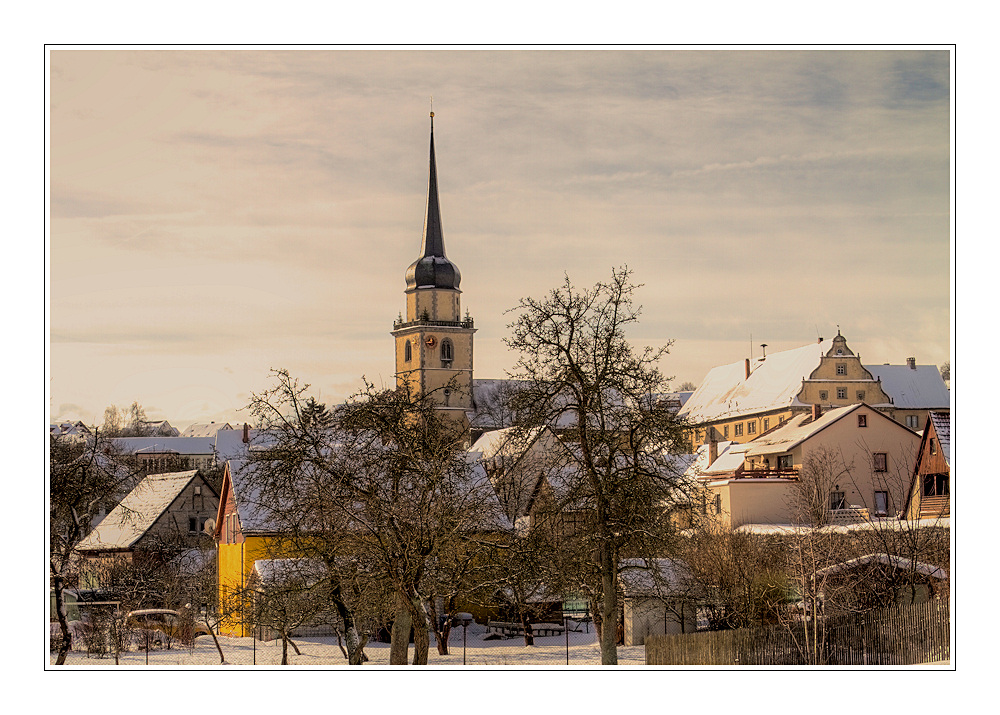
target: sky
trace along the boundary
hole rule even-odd
[[[951,357],[951,54],[943,49],[736,50],[338,50],[56,49],[49,52],[48,396],[49,420],[101,421],[105,406],[140,401],[149,416],[182,428],[190,422],[246,421],[249,395],[268,387],[271,368],[286,368],[324,402],[340,402],[360,387],[362,376],[381,386],[394,384],[392,322],[405,306],[403,273],[419,252],[427,188],[430,96],[433,103],[442,222],[447,255],[462,270],[462,302],[476,322],[475,377],[501,378],[516,360],[502,342],[519,298],[541,295],[568,277],[585,288],[625,265],[633,270],[644,315],[628,335],[638,347],[673,342],[663,373],[698,384],[712,367],[795,347],[842,332],[865,364],[943,364]]]

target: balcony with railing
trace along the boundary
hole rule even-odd
[[[799,469],[792,467],[782,468],[750,468],[738,469],[735,474],[736,478],[752,479],[781,478],[797,479],[799,475]]]
[[[394,320],[393,327],[395,330],[417,326],[436,327],[443,327],[469,329],[474,328],[474,320],[467,316],[464,320],[458,321],[449,321],[422,319],[411,321],[403,321],[400,319]]]

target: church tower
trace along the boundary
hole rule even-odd
[[[396,379],[398,386],[408,385],[413,394],[430,394],[442,410],[455,412],[454,417],[464,420],[466,411],[472,407],[473,340],[474,330],[472,317],[461,315],[460,271],[446,256],[440,214],[433,128],[434,112],[431,112],[429,179],[427,203],[420,256],[406,269],[406,315],[399,318],[394,324]]]

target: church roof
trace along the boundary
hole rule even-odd
[[[446,256],[445,251],[438,190],[433,128],[433,112],[431,112],[431,123],[428,195],[421,251],[421,255],[408,268],[405,275],[407,290],[418,288],[439,288],[458,289],[461,278],[459,270]]]

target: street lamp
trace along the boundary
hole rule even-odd
[[[462,612],[457,614],[453,618],[453,622],[463,625],[463,665],[467,664],[466,663],[467,630],[468,625],[475,620],[471,613]]]

